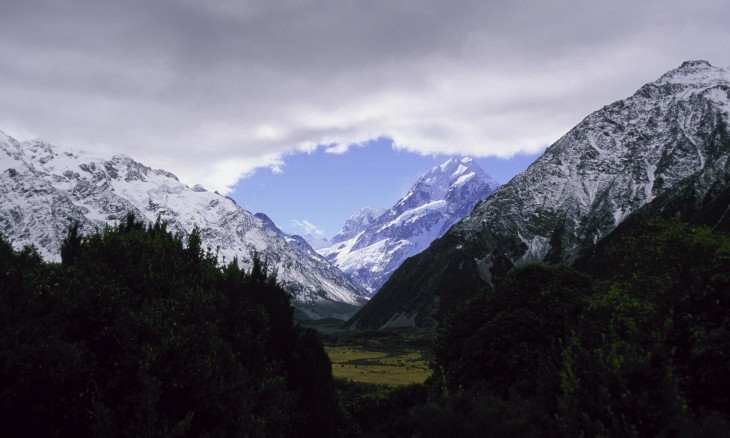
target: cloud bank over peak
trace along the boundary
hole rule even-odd
[[[324,238],[325,236],[324,230],[306,219],[301,220],[292,220],[290,225],[295,229],[300,230],[304,236],[312,236],[316,238]]]
[[[626,95],[687,59],[707,59],[715,65],[730,65],[725,41],[730,40],[730,12],[724,0],[583,2],[578,0],[549,4],[535,0],[513,3],[474,1],[264,1],[129,0],[124,2],[30,0],[3,5],[0,27],[0,128],[17,137],[35,136],[81,148],[123,152],[148,164],[174,171],[183,181],[226,193],[237,180],[262,167],[280,171],[287,154],[310,152],[321,146],[334,153],[345,153],[350,145],[382,137],[392,138],[395,147],[418,153],[505,157],[522,152],[533,152],[554,141],[589,112]]]

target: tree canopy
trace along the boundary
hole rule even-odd
[[[446,424],[457,415],[455,406],[468,406],[471,413],[464,421],[476,435],[491,430],[493,435],[578,436],[710,436],[725,433],[730,425],[730,387],[726,376],[730,366],[730,236],[702,227],[652,218],[625,232],[609,250],[613,269],[608,277],[597,281],[565,265],[531,265],[515,268],[495,290],[482,293],[447,319],[435,341],[434,386],[441,399]]]
[[[332,409],[333,400],[330,363],[315,333],[294,325],[288,294],[278,286],[266,263],[255,256],[252,271],[243,271],[234,260],[220,267],[213,252],[202,248],[198,229],[192,232],[185,243],[182,235],[169,233],[162,221],[147,226],[130,215],[124,222],[84,238],[73,226],[63,244],[61,263],[45,263],[31,247],[16,251],[0,237],[0,428],[5,436],[288,436],[331,435],[335,421],[322,410]]]

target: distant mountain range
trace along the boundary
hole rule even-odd
[[[453,158],[422,175],[406,195],[388,210],[371,207],[363,208],[350,217],[341,231],[334,236],[329,247],[319,249],[318,253],[350,276],[356,282],[373,295],[390,276],[406,259],[423,251],[431,242],[445,233],[449,228],[468,214],[478,202],[489,197],[500,185],[490,177],[470,158]]]
[[[263,213],[252,214],[238,206],[232,199],[208,191],[201,186],[187,187],[170,172],[152,169],[121,154],[107,159],[40,141],[20,142],[0,132],[0,231],[17,247],[33,243],[46,260],[60,261],[60,247],[69,225],[79,222],[81,232],[87,234],[123,219],[129,211],[144,221],[152,222],[159,218],[168,223],[169,229],[187,236],[194,226],[200,227],[204,245],[216,251],[221,261],[231,261],[235,256],[244,267],[250,267],[252,252],[256,252],[278,272],[278,279],[291,294],[300,318],[349,318],[405,259],[420,252],[470,211],[478,201],[490,195],[499,186],[469,158],[452,159],[424,174],[404,198],[389,210],[367,207],[356,212],[331,241],[285,234]]]
[[[406,261],[381,288],[377,295],[347,323],[350,328],[377,328],[399,326],[435,326],[455,306],[464,302],[481,289],[490,288],[514,266],[535,261],[566,262],[589,258],[599,242],[634,212],[654,211],[685,218],[704,217],[704,223],[714,227],[726,227],[730,216],[730,130],[730,70],[715,67],[704,61],[689,61],[638,90],[633,96],[606,106],[590,115],[555,143],[525,171],[503,186],[422,253]]]
[[[152,222],[159,218],[168,223],[169,229],[187,236],[195,225],[199,227],[204,246],[216,252],[221,261],[230,261],[236,256],[243,267],[250,268],[254,251],[278,273],[278,280],[293,297],[293,304],[301,317],[315,318],[332,317],[346,318],[367,301],[368,293],[318,254],[301,237],[288,235],[279,230],[269,218],[262,214],[255,215],[239,207],[232,199],[207,191],[200,186],[190,187],[183,184],[170,172],[152,169],[125,156],[118,155],[108,159],[94,157],[89,154],[37,141],[21,143],[0,132],[0,232],[17,247],[29,244],[35,245],[46,260],[60,261],[60,247],[69,226],[78,221],[82,233],[90,233],[123,219],[129,211],[144,221]]]
[[[163,219],[170,230],[187,235],[198,225],[204,243],[224,262],[236,257],[244,267],[250,267],[254,250],[278,272],[278,280],[291,295],[300,318],[350,317],[347,327],[363,329],[406,326],[432,327],[438,324],[450,310],[472,297],[476,291],[493,287],[513,266],[536,261],[575,263],[598,270],[605,257],[598,251],[616,231],[631,223],[636,215],[654,214],[671,215],[726,230],[730,227],[730,70],[712,66],[704,61],[689,61],[639,89],[634,95],[594,112],[547,149],[544,155],[502,188],[468,158],[452,159],[423,175],[404,198],[387,210],[368,207],[357,211],[331,241],[314,241],[317,251],[302,237],[284,234],[266,215],[247,212],[230,199],[197,186],[187,187],[168,171],[151,169],[123,155],[104,158],[38,141],[21,143],[0,132],[0,232],[17,247],[32,243],[47,260],[59,261],[60,246],[69,226],[78,221],[82,233],[89,233],[123,219],[129,211],[147,222]]]

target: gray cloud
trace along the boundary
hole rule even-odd
[[[687,59],[706,59],[716,65],[730,66],[730,10],[724,1],[533,1],[510,2],[411,0],[366,1],[164,0],[89,1],[77,0],[0,0],[0,129],[18,137],[31,136],[88,149],[123,152],[152,165],[175,171],[185,181],[224,191],[240,177],[258,167],[280,165],[282,154],[335,143],[347,145],[389,135],[397,146],[422,153],[456,153],[505,156],[535,150],[555,140],[589,112],[626,95]]]

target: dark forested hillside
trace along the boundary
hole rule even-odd
[[[235,260],[219,268],[215,255],[202,249],[198,231],[192,233],[186,246],[181,236],[169,233],[162,222],[147,227],[130,216],[120,225],[83,238],[72,228],[62,247],[62,263],[45,263],[31,247],[15,252],[7,241],[0,239],[0,435],[11,436],[326,436],[334,434],[335,418],[330,414],[335,410],[330,363],[315,333],[293,325],[289,296],[276,284],[276,278],[257,257],[250,273],[240,270]]]
[[[240,270],[235,261],[218,267],[215,255],[202,250],[196,231],[185,246],[181,236],[170,234],[161,222],[147,227],[130,216],[123,224],[83,238],[72,227],[64,243],[61,263],[45,263],[31,247],[18,251],[0,239],[0,431],[3,436],[643,436],[723,436],[730,427],[730,388],[726,376],[730,361],[730,236],[710,228],[649,214],[614,231],[608,244],[596,246],[593,257],[605,266],[595,278],[566,265],[529,264],[513,269],[503,280],[446,316],[434,342],[433,376],[425,384],[393,389],[332,380],[330,362],[314,332],[293,325],[289,298],[259,258],[250,272]]]
[[[495,289],[480,294],[447,318],[436,340],[433,386],[437,395],[421,414],[432,430],[453,430],[452,424],[459,424],[463,436],[725,436],[730,425],[730,390],[726,376],[730,363],[727,354],[730,348],[730,236],[705,228],[652,216],[622,230],[604,250],[609,252],[613,269],[602,271],[602,279],[593,281],[586,275],[566,265],[528,265],[514,269]]]

